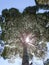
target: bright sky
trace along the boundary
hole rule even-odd
[[[0,0],[0,14],[2,10],[6,8],[9,8],[7,9],[14,7],[14,8],[18,8],[20,11],[21,13],[23,11],[25,7],[35,5],[35,1],[33,0]]]

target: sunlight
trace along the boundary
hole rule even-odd
[[[28,36],[25,40],[26,43],[29,43],[30,40]]]
[[[27,33],[23,33],[23,35],[22,33],[20,39],[23,44],[32,46],[33,48],[34,46],[34,42],[35,44],[37,39],[34,33],[32,36],[32,33],[28,33],[27,35]]]
[[[29,36],[25,39],[25,42],[29,45],[34,47],[34,44],[33,46],[32,41]]]

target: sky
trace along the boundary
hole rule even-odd
[[[33,0],[0,0],[0,13],[1,15],[1,11],[6,8],[8,9],[13,7],[19,9],[20,13],[21,12],[23,11],[25,7],[30,6],[31,6],[35,5],[35,1]]]
[[[11,0],[0,0],[0,16],[2,11],[2,10],[7,8],[7,9],[11,8],[15,8],[19,9],[20,12],[23,12],[24,9],[29,6],[33,6],[36,5],[35,0],[13,0],[15,1]],[[42,11],[44,10],[41,10],[43,9],[39,10],[39,14],[41,12],[42,13],[47,10]],[[48,9],[47,11],[49,11]],[[37,13],[38,13],[38,12],[37,11]]]

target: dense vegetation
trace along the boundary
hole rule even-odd
[[[18,9],[14,8],[9,9],[5,9],[2,11],[2,15],[0,15],[4,18],[5,22],[4,23],[2,19],[1,18],[0,16],[0,20],[2,21],[1,23],[2,31],[1,39],[5,41],[5,47],[3,52],[1,56],[5,59],[7,58],[11,58],[12,56],[16,56],[19,52],[20,57],[22,57],[23,51],[23,46],[19,38],[20,37],[20,33],[28,32],[33,34],[34,35],[35,34],[37,38],[36,43],[35,42],[34,47],[28,45],[27,49],[29,54],[29,59],[32,58],[33,54],[34,53],[37,57],[42,58],[44,58],[45,54],[46,50],[47,52],[46,42],[49,42],[49,12],[39,13],[38,14],[36,13],[39,9],[39,7],[37,6],[28,6],[30,7],[26,7],[23,12],[24,13],[20,13]],[[41,44],[38,43],[41,42]]]
[[[35,0],[36,4],[39,8],[45,9],[49,9],[49,0]]]

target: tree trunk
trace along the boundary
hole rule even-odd
[[[29,65],[29,58],[27,50],[27,48],[24,44],[23,49],[23,56],[22,65]]]

